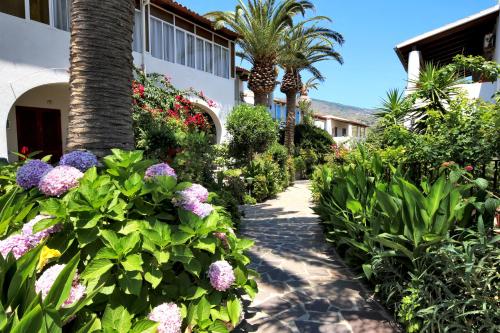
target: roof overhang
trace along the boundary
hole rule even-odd
[[[422,52],[422,56],[425,61],[436,63],[443,65],[450,63],[453,57],[458,54],[471,55],[484,55],[484,37],[488,34],[495,32],[499,14],[500,4],[492,7],[470,16],[410,39],[399,44],[395,47],[395,51],[407,71],[409,54],[413,49]]]
[[[365,124],[360,122],[347,119],[330,115],[325,115],[315,114],[314,117],[315,119],[328,120],[334,120],[346,123],[363,127],[369,127],[369,126]]]

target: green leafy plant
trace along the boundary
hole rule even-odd
[[[277,141],[278,129],[278,125],[273,119],[265,107],[261,106],[255,107],[243,104],[234,108],[234,109],[228,117],[226,126],[227,130],[231,137],[229,144],[230,155],[238,160],[240,165],[246,165],[251,161],[255,154],[265,152],[273,143]]]
[[[87,289],[88,302],[54,324],[59,329],[51,332],[60,332],[62,325],[67,332],[107,332],[120,331],[142,332],[148,329],[153,330],[155,323],[145,319],[153,307],[166,302],[175,303],[181,311],[183,328],[192,332],[227,331],[238,324],[241,311],[240,299],[242,295],[255,296],[257,286],[253,278],[257,274],[247,267],[251,260],[245,254],[247,249],[252,246],[253,241],[238,238],[233,231],[234,224],[224,207],[214,206],[211,214],[203,218],[181,207],[181,191],[190,187],[192,183],[180,182],[169,176],[159,176],[151,180],[144,179],[145,171],[154,161],[144,159],[141,151],[127,152],[113,149],[113,154],[104,158],[102,169],[92,168],[86,171],[78,186],[59,198],[47,198],[39,195],[32,201],[36,211],[55,218],[43,220],[34,226],[34,231],[60,224],[63,230],[51,236],[46,242],[48,247],[61,253],[60,261],[65,262],[80,273],[80,279]],[[222,259],[231,265],[235,278],[234,283],[223,291],[214,289],[207,274],[210,265]],[[11,283],[23,283],[28,277],[33,276],[32,270],[22,270],[24,279],[13,279]],[[31,294],[18,293],[23,306],[31,304]],[[11,277],[10,269],[0,270],[6,279]],[[15,306],[8,302],[4,307],[5,311],[15,310]],[[217,194],[211,194],[208,200],[214,204],[217,200]],[[24,255],[17,263],[22,264],[31,255]],[[15,263],[11,256],[6,258],[9,265]],[[65,319],[76,314],[75,318],[70,322]],[[48,295],[49,300],[57,297]],[[23,313],[18,312],[19,319]]]

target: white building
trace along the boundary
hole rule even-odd
[[[362,123],[357,121],[350,120],[343,118],[330,115],[315,115],[315,126],[323,129],[329,133],[333,138],[336,143],[340,145],[345,144],[352,144],[358,141],[364,140],[366,138],[368,125]]]
[[[395,50],[408,74],[408,91],[415,89],[413,80],[417,80],[423,63],[430,62],[443,66],[452,62],[453,57],[459,54],[478,56],[482,56],[489,60],[493,60],[500,63],[500,47],[495,47],[500,44],[499,4],[481,12],[410,39],[396,46]],[[466,90],[470,98],[481,98],[485,100],[490,100],[493,94],[500,89],[497,82],[482,82],[477,78],[473,78],[472,83],[461,85]],[[463,73],[464,78],[472,73]]]
[[[0,158],[13,158],[8,152],[17,152],[24,146],[58,156],[63,152],[66,139],[69,105],[69,7],[70,0],[0,0]],[[170,76],[175,86],[182,89],[193,88],[201,91],[219,105],[215,108],[209,108],[202,100],[193,100],[213,118],[217,133],[217,143],[225,137],[224,123],[227,115],[239,100],[239,81],[235,76],[235,32],[225,29],[215,31],[209,20],[174,1],[168,0],[136,0],[136,9],[133,50],[134,64],[149,73],[156,72]]]

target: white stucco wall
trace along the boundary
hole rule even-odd
[[[480,98],[484,100],[484,101],[488,101],[493,102],[493,96],[497,90],[497,83],[485,82],[481,83],[477,82],[478,83],[472,83],[459,85],[459,87],[466,91],[469,98],[474,99]]]
[[[63,31],[35,21],[31,21],[0,13],[0,157],[8,157],[8,151],[18,144],[10,142],[14,134],[6,130],[7,120],[10,112],[20,97],[36,87],[69,82],[69,48],[70,36],[69,32]],[[134,52],[134,62],[136,66],[141,67],[144,58],[144,66],[148,72],[157,72],[171,77],[173,84],[180,88],[193,88],[203,92],[209,98],[215,101],[219,107],[206,110],[214,119],[218,132],[218,143],[226,137],[224,126],[226,117],[235,104],[237,99],[235,85],[235,79],[227,79],[179,65],[153,58],[148,53],[142,54]],[[48,107],[42,103],[48,99],[55,100],[61,99],[60,92],[56,91],[52,93],[44,88],[40,97],[40,105],[29,106]],[[35,96],[31,94],[26,97],[31,104],[35,104]],[[209,107],[200,102],[200,106]],[[62,133],[65,135],[66,127]]]

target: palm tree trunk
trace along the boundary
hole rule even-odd
[[[288,149],[289,152],[293,152],[292,151],[294,144],[295,119],[296,110],[297,106],[297,90],[289,90],[286,92],[287,102],[287,112],[285,132],[285,145]]]
[[[264,106],[268,106],[269,102],[268,99],[268,95],[269,94],[265,93],[257,92],[259,93],[254,93],[254,105],[256,106],[260,105]]]
[[[66,150],[87,149],[101,157],[107,154],[111,148],[117,148],[131,150],[134,146],[131,112],[132,105],[131,84],[133,78],[132,39],[134,16],[134,0],[73,0],[71,12],[70,79],[70,107],[67,145]]]

